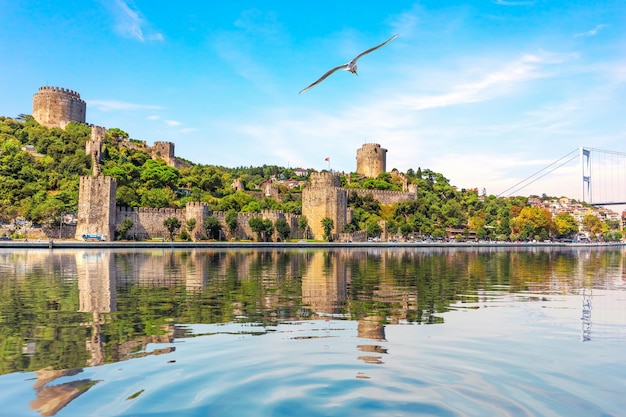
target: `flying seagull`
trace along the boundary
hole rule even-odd
[[[361,53],[349,62],[345,64],[336,67],[325,73],[323,76],[313,83],[299,92],[300,94],[310,89],[316,85],[320,83],[333,73],[341,69],[344,69],[348,71],[357,75],[357,60],[363,56],[381,47],[395,39],[398,35],[397,34],[392,37],[386,41]]]

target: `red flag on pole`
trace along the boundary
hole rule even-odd
[[[329,159],[331,158],[327,157],[326,156],[325,161],[329,161]]]

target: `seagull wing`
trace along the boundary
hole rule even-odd
[[[300,91],[299,94],[300,94],[310,89],[323,81],[329,76],[333,73],[348,66],[348,64],[343,64],[332,69],[327,72],[320,78],[316,81]]]
[[[397,33],[396,35],[395,35],[386,41],[361,53],[350,62],[354,62],[353,63],[355,62],[361,57],[381,47],[395,39],[398,35]]]

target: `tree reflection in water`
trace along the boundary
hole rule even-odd
[[[98,381],[79,379],[57,385],[49,385],[55,378],[76,376],[84,366],[95,366],[147,355],[166,354],[175,350],[170,345],[148,351],[149,344],[169,344],[178,338],[190,336],[187,325],[238,322],[266,325],[292,321],[332,318],[358,321],[359,359],[367,363],[384,363],[385,324],[434,324],[443,322],[443,314],[454,306],[475,304],[480,293],[495,288],[511,291],[578,293],[583,288],[589,288],[583,295],[583,339],[591,337],[591,289],[609,274],[621,280],[623,266],[621,249],[589,250],[580,254],[572,249],[543,248],[534,250],[488,248],[463,250],[442,248],[364,249],[225,250],[92,250],[60,251],[16,250],[0,253],[0,265],[3,275],[0,285],[0,314],[3,324],[0,328],[0,374],[27,371],[37,371],[37,399],[30,404],[43,415],[52,415]]]

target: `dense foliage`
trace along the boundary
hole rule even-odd
[[[479,194],[477,190],[456,189],[441,173],[419,168],[399,175],[382,173],[376,178],[367,178],[354,172],[341,177],[342,185],[348,190],[349,204],[353,211],[352,221],[342,231],[366,230],[369,236],[379,236],[385,228],[395,236],[439,238],[455,234],[462,239],[474,234],[476,238],[527,240],[570,237],[578,233],[578,222],[569,214],[563,213],[554,217],[545,209],[529,205],[526,197],[501,198]],[[115,178],[117,185],[116,203],[121,206],[158,208],[165,207],[180,208],[190,201],[202,201],[208,203],[211,210],[227,212],[226,225],[232,232],[237,226],[236,213],[279,210],[289,213],[302,214],[301,190],[307,178],[298,177],[292,169],[276,166],[226,168],[221,166],[187,163],[179,168],[168,166],[163,160],[152,157],[141,141],[130,139],[127,133],[117,128],[107,129],[100,166],[102,174]],[[17,120],[0,116],[0,222],[30,221],[34,223],[58,225],[63,215],[77,211],[79,178],[92,172],[92,160],[85,152],[85,145],[90,137],[90,127],[83,124],[71,123],[64,129],[42,127],[31,116],[21,115]],[[350,189],[402,191],[404,181],[417,185],[417,199],[390,205],[383,205],[371,195],[359,195]],[[592,236],[622,237],[616,232],[620,224],[600,221],[591,211],[581,222],[582,228]],[[253,225],[262,239],[275,227],[283,240],[288,233],[285,225]],[[269,180],[282,198],[278,199],[266,195],[262,189]],[[206,230],[212,235],[219,235],[219,229]],[[307,229],[305,218],[299,229]],[[184,233],[189,227],[182,227]]]

